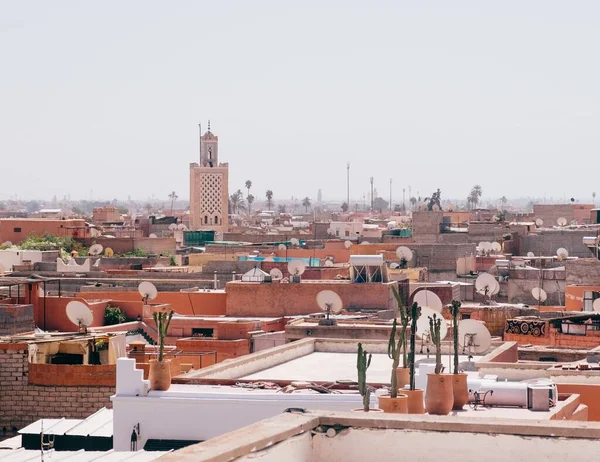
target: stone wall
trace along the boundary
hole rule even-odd
[[[536,305],[539,303],[534,299],[531,290],[537,287],[541,287],[547,294],[547,299],[543,304],[548,305],[562,306],[565,305],[565,271],[559,270],[542,270],[542,278],[540,281],[540,270],[515,269],[510,271],[508,283],[508,303],[522,303],[532,305]]]
[[[33,305],[0,305],[0,336],[6,336],[19,334],[25,332],[34,331],[34,326],[33,317],[34,313],[34,309]]]
[[[14,435],[17,430],[41,418],[74,418],[83,419],[103,407],[111,407],[110,397],[115,391],[114,386],[42,386],[29,384],[28,344],[0,344],[0,438]]]
[[[550,256],[555,255],[558,248],[565,248],[569,252],[569,256],[584,258],[588,258],[593,255],[590,250],[583,244],[583,238],[594,234],[594,232],[589,230],[560,230],[542,230],[537,233],[521,236],[520,253],[524,255],[531,251],[537,256]]]
[[[590,285],[597,286],[600,280],[600,261],[595,258],[585,258],[587,259],[568,260],[565,262],[566,276],[566,281],[567,285],[571,285],[575,284],[582,285]]]
[[[439,211],[430,211],[418,212],[414,211],[412,217],[413,238],[416,242],[431,243],[438,242],[438,237],[440,234],[440,227],[443,217],[443,212]]]

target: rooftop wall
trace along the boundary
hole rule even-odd
[[[543,229],[534,234],[522,235],[520,249],[522,256],[531,251],[537,256],[544,255],[555,255],[558,248],[564,248],[568,250],[570,256],[584,258],[588,258],[592,256],[591,252],[583,243],[583,237],[590,236],[590,230],[557,230],[553,230]],[[591,235],[595,234],[591,231]]]
[[[9,304],[5,305],[0,304],[0,336],[6,336],[19,334],[25,332],[33,331],[34,329],[33,315],[34,309],[33,305],[13,305]]]

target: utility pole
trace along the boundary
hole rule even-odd
[[[371,191],[371,213],[373,212],[374,208],[374,178],[372,177],[370,177]]]
[[[407,189],[403,188],[403,203],[402,201],[403,207],[402,206],[404,212],[406,210],[405,199],[405,194],[406,190]]]
[[[391,212],[393,210],[392,203],[392,180],[390,177],[390,204],[389,206]]]
[[[409,201],[411,201],[412,197],[411,189],[411,185],[409,185]],[[412,201],[411,203],[411,211],[412,209]]]
[[[350,178],[350,162],[347,162],[347,202],[348,210],[350,210],[350,182],[349,184]]]

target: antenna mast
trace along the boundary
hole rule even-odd
[[[350,162],[347,162],[347,201],[346,201],[348,208],[349,211],[350,209],[350,198],[349,200],[350,194],[349,176],[350,174]]]

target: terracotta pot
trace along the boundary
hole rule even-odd
[[[397,368],[396,371],[396,378],[397,382],[398,390],[403,390],[405,386],[409,384],[410,380],[410,370],[407,368]]]
[[[167,391],[170,387],[171,381],[170,360],[164,360],[161,362],[155,359],[151,359],[149,362],[149,378],[151,390]]]
[[[396,398],[393,398],[389,395],[384,395],[380,396],[378,401],[380,409],[381,409],[386,413],[408,414],[408,399],[407,395],[403,394],[398,394]]]
[[[425,397],[425,406],[428,413],[432,415],[447,415],[452,409],[454,403],[453,386],[453,374],[441,374],[429,373]]]
[[[468,392],[467,377],[467,373],[461,373],[457,374],[453,374],[453,410],[462,410],[464,405],[468,402],[469,393]]]
[[[408,414],[425,414],[425,409],[423,403],[423,390],[419,389],[411,390],[406,389],[401,392],[407,396],[407,408]]]

